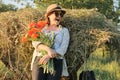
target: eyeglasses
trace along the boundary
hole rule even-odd
[[[60,11],[58,11],[54,12],[54,13],[56,17],[60,16],[63,17],[64,15],[64,13]]]

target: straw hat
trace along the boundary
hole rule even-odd
[[[52,4],[48,6],[45,16],[47,18],[49,14],[50,14],[55,11],[62,11],[64,15],[65,13],[67,12],[63,9],[57,4]]]

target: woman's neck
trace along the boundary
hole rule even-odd
[[[51,27],[58,27],[60,25],[53,24],[48,25]]]
[[[59,31],[60,29],[59,25],[60,26],[59,24],[58,26],[53,24],[54,25],[47,25],[49,26],[45,29],[53,31]]]

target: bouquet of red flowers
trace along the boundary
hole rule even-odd
[[[52,48],[54,41],[54,35],[52,32],[51,34],[47,35],[41,32],[43,31],[41,31],[46,25],[46,21],[38,21],[40,22],[35,23],[37,22],[33,22],[29,24],[29,27],[27,31],[22,38],[22,42],[33,41],[40,41],[42,44],[47,45],[47,46]],[[38,63],[40,67],[43,67],[44,69],[44,73],[49,73],[53,74],[54,72],[53,59],[50,59],[47,64],[43,65],[43,64]],[[43,50],[42,49],[39,53],[40,55],[40,57],[42,57],[47,54],[47,51]],[[53,37],[51,39],[50,36],[52,34]]]
[[[26,32],[22,38],[22,42],[33,41],[34,40],[35,41],[39,39],[41,33],[42,27],[43,29],[46,24],[46,22],[44,21],[39,21],[38,23],[34,22],[33,22],[29,24],[27,32]]]

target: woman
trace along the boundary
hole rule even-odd
[[[69,43],[69,32],[67,28],[61,26],[60,23],[62,19],[62,18],[66,12],[66,11],[61,8],[58,4],[50,4],[52,5],[48,6],[45,16],[45,17],[47,21],[47,24],[43,30],[41,30],[45,33],[53,32],[55,35],[54,44],[54,48],[51,48],[37,41],[36,42],[32,42],[33,45],[35,49],[33,55],[31,66],[32,72],[32,80],[60,80],[61,78],[61,76],[69,76],[67,69],[67,67],[64,55],[66,53]],[[52,57],[54,61],[54,64],[55,74],[53,75],[45,73],[43,73],[43,68],[39,68],[37,65],[38,61],[39,62],[42,64],[46,64]],[[38,56],[38,51],[40,51],[42,49],[46,50],[48,54],[39,59],[37,56]]]

